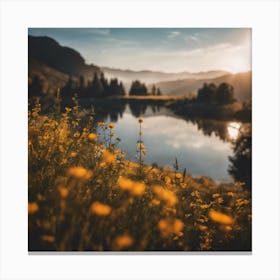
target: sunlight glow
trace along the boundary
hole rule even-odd
[[[236,140],[238,138],[239,134],[239,130],[241,126],[241,124],[236,122],[231,122],[228,124],[227,131],[228,133],[228,137],[232,140]]]

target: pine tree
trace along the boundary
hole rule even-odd
[[[156,95],[156,86],[154,84],[152,88],[151,94],[154,96]]]
[[[96,98],[102,97],[103,91],[103,86],[99,78],[98,77],[97,73],[95,71],[94,77],[93,79],[91,88],[93,97],[98,97]]]

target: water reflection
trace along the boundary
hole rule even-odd
[[[127,102],[123,100],[113,100],[115,101],[89,103],[81,104],[81,107],[86,108],[94,107],[95,115],[95,121],[116,122],[116,135],[122,139],[120,146],[126,153],[129,160],[135,160],[138,129],[137,118],[141,117],[144,118],[143,129],[144,142],[147,149],[147,155],[145,158],[145,163],[172,167],[175,157],[178,158],[181,169],[187,168],[188,172],[195,176],[208,176],[220,182],[227,182],[232,180],[231,178],[245,183],[250,189],[251,181],[251,133],[247,131],[245,136],[244,132],[246,127],[250,128],[250,124],[245,124],[233,121],[229,122],[225,121],[206,119],[179,117],[165,107],[156,104],[148,104],[144,102]]]
[[[126,108],[126,104],[120,103],[116,103],[114,104],[110,104],[109,109],[108,107],[103,105],[104,104],[98,104],[94,105],[95,117],[96,115],[97,120],[104,120],[109,118],[111,121],[112,122],[118,122],[119,118],[122,118]]]
[[[230,140],[235,140],[237,139],[239,135],[239,131],[241,126],[241,124],[236,122],[230,122],[227,127],[228,136]]]
[[[143,103],[137,103],[139,104],[132,102],[130,102],[129,105],[130,110],[133,116],[136,116],[134,117],[138,118],[143,115],[145,114],[147,107],[147,105]]]
[[[142,125],[143,129],[143,138],[147,153],[144,162],[150,164],[156,163],[161,166],[168,166],[172,168],[176,156],[178,160],[181,172],[185,167],[189,173],[195,176],[199,176],[203,175],[211,177],[218,181],[230,181],[231,179],[227,171],[228,160],[228,156],[232,154],[230,143],[223,142],[217,136],[205,137],[202,132],[193,124],[170,116],[160,115],[146,117],[142,116],[144,121]],[[131,115],[129,111],[126,111],[123,116],[118,122],[116,126],[116,133],[122,140],[119,147],[125,150],[129,160],[135,160],[138,131],[137,119]]]

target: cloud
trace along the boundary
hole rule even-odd
[[[178,31],[169,31],[168,34],[167,38],[168,37],[170,39],[172,39],[178,37],[181,33]]]
[[[149,122],[144,121],[143,126],[146,135],[156,135],[160,138],[165,139],[165,143],[167,146],[171,146],[177,149],[182,148],[188,148],[204,150],[210,149],[214,151],[226,151],[230,150],[229,145],[223,145],[218,137],[214,135],[210,137],[204,135],[203,132],[198,130],[193,124],[187,123],[183,120],[171,117],[167,118],[164,116],[154,116],[149,118]],[[161,124],[167,122],[163,128]]]
[[[190,42],[191,41],[195,42],[199,41],[199,39],[198,35],[194,34],[195,35],[189,35],[184,38],[186,42]]]
[[[111,30],[107,28],[96,28],[92,29],[88,29],[84,30],[86,31],[86,33],[94,35],[108,36],[111,35]]]

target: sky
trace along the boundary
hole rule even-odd
[[[251,28],[29,28],[28,34],[36,36],[48,36],[54,39],[61,45],[70,47],[78,51],[85,59],[86,63],[122,69],[138,70],[148,70],[170,72],[180,72],[185,71],[196,72],[214,70],[225,70],[233,73],[251,70]]]

